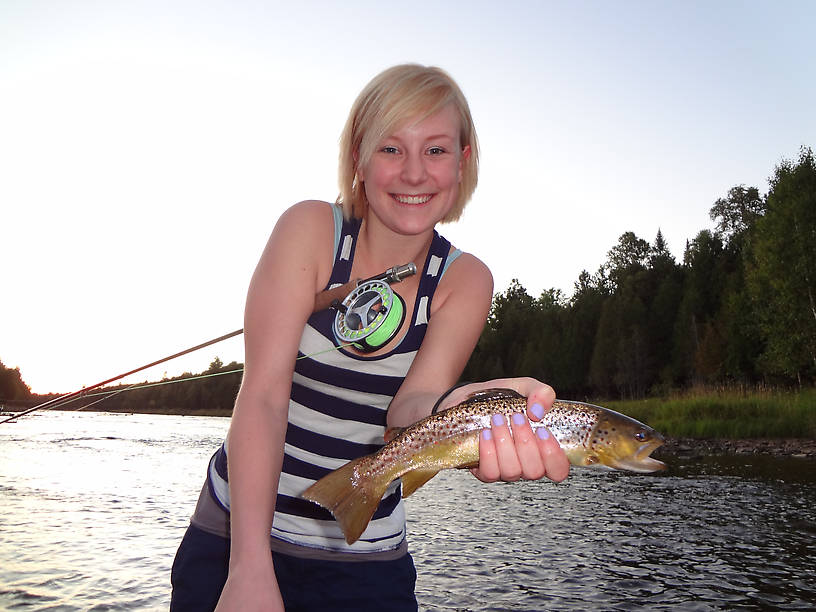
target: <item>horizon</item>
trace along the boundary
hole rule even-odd
[[[756,186],[764,195],[775,166],[816,142],[816,67],[809,44],[816,4],[800,0],[736,2],[541,2],[520,0],[499,6],[485,1],[440,6],[423,0],[405,10],[357,1],[357,11],[327,2],[209,5],[192,2],[77,2],[4,3],[0,10],[0,162],[6,173],[0,184],[7,263],[0,329],[0,361],[19,370],[34,394],[79,389],[242,326],[244,297],[252,271],[279,214],[298,200],[336,198],[337,141],[350,105],[363,85],[383,68],[408,61],[441,66],[458,81],[470,103],[482,151],[479,185],[459,224],[438,227],[455,245],[480,257],[494,273],[494,293],[503,293],[515,277],[534,298],[552,287],[570,295],[581,271],[595,272],[625,231],[653,243],[659,229],[678,262],[688,241],[713,225],[707,212],[734,185]],[[243,363],[243,344],[234,339],[158,368],[150,377],[205,370],[214,357]]]

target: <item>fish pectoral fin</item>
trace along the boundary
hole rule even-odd
[[[401,479],[402,483],[402,497],[406,498],[415,492],[419,488],[427,482],[437,474],[439,470],[437,469],[415,469],[402,475]]]

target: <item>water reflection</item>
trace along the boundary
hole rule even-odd
[[[752,609],[812,607],[816,602],[816,587],[805,579],[816,571],[814,548],[816,462],[810,460],[761,457],[713,457],[700,460],[675,460],[669,474],[647,476],[574,470],[566,483],[523,483],[485,486],[463,473],[449,472],[441,474],[409,500],[411,544],[420,572],[418,593],[429,609],[451,610],[636,609]]]
[[[418,596],[422,610],[655,610],[806,609],[816,607],[816,492],[816,460],[741,456],[670,460],[671,470],[656,476],[574,470],[568,480],[558,485],[546,482],[484,485],[465,472],[444,471],[408,500],[410,545],[418,568]],[[65,611],[94,609],[167,610],[170,564],[202,483],[207,459],[225,434],[227,419],[81,413],[44,413],[0,429],[0,609]]]

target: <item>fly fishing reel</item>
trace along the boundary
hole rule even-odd
[[[352,344],[356,349],[367,353],[381,348],[396,336],[405,318],[406,313],[405,301],[391,288],[390,283],[396,283],[416,273],[416,266],[412,263],[396,266],[377,276],[361,281],[357,285],[342,301],[335,300],[331,306],[337,310],[333,328],[336,339],[342,344]]]

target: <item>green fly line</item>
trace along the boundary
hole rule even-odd
[[[135,373],[238,335],[242,333],[242,329],[174,354],[123,374],[75,392],[60,396],[19,413],[16,413],[1,421],[0,425],[9,422],[38,410],[50,410],[65,406],[75,401],[85,398],[101,397],[94,401],[70,410],[77,411],[86,409],[123,392],[179,383],[243,372],[243,367],[228,371],[211,373],[150,383],[136,383],[117,390],[104,390],[93,393],[88,392]],[[337,346],[297,357],[296,361],[317,356],[353,346],[353,343],[345,343]]]
[[[329,306],[337,310],[334,329],[337,346],[307,355],[299,356],[296,360],[312,357],[349,347],[353,347],[364,352],[370,352],[382,347],[394,337],[401,326],[405,316],[405,305],[400,296],[391,290],[390,284],[401,282],[404,278],[416,274],[417,268],[412,262],[399,266],[395,266],[378,275],[356,282],[356,286],[341,303],[337,299]],[[138,383],[113,391],[101,391],[92,395],[88,392],[152,367],[241,334],[244,330],[240,329],[90,386],[52,399],[0,421],[0,425],[41,409],[53,409],[67,404],[77,399],[101,395],[105,396],[75,410],[83,410],[121,392],[241,372],[243,368],[225,372],[220,372],[139,385]],[[332,293],[329,289],[321,295]]]

